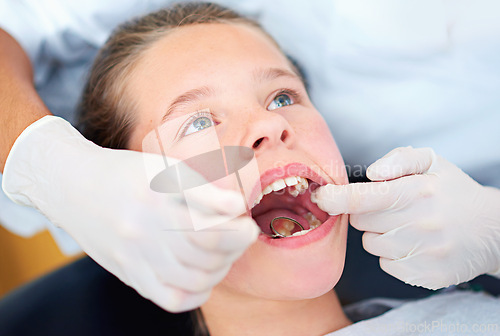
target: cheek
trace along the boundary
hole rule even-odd
[[[312,159],[316,164],[339,184],[344,184],[348,183],[347,175],[344,162],[328,126],[322,117],[318,113],[312,115],[305,121],[294,128],[298,138],[299,145]]]

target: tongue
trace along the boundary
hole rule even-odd
[[[293,219],[300,223],[306,230],[310,228],[309,224],[307,220],[301,216],[287,209],[273,209],[258,216],[254,217],[255,220],[263,232],[270,235],[274,234],[271,229],[270,226],[272,220],[277,217],[288,217]],[[298,227],[292,233],[300,230],[300,227],[296,226]]]

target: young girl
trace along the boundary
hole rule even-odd
[[[348,224],[346,215],[330,216],[321,210],[309,199],[315,185],[348,183],[341,156],[325,122],[310,101],[300,73],[280,49],[277,43],[254,22],[218,5],[197,3],[179,5],[140,18],[117,29],[98,55],[85,90],[80,110],[83,132],[89,139],[102,146],[143,151],[152,148],[145,145],[151,134],[156,134],[163,150],[157,152],[178,159],[187,159],[220,147],[236,146],[251,148],[258,165],[259,175],[246,178],[243,184],[253,186],[245,199],[253,206],[250,213],[263,232],[257,241],[236,261],[223,281],[215,286],[210,297],[197,316],[201,332],[213,335],[324,335],[341,329],[345,332],[376,333],[372,326],[353,325],[344,313],[333,288],[341,275],[344,263]],[[272,238],[271,220],[285,216],[301,224],[303,231],[293,225],[281,232],[284,238]],[[480,301],[499,312],[497,300],[475,297],[468,304],[473,305]],[[410,312],[405,321],[420,323],[435,315],[414,317]],[[469,311],[468,322],[485,316]],[[405,332],[388,326],[381,334]],[[196,167],[202,175],[208,174],[211,167]],[[398,308],[405,314],[412,311],[412,306]]]

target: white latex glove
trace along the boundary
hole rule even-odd
[[[199,306],[208,299],[211,289],[224,278],[233,263],[257,237],[260,231],[252,219],[246,216],[236,217],[246,212],[240,193],[213,187],[209,195],[200,195],[197,210],[197,215],[215,222],[222,217],[232,219],[208,232],[193,232],[187,207],[178,196],[154,192],[150,188],[145,169],[145,157],[150,164],[164,165],[162,156],[129,151],[104,149],[87,140],[64,119],[48,115],[28,127],[16,141],[8,157],[3,176],[3,189],[9,197],[18,203],[37,208],[55,224],[69,233],[89,256],[124,282],[161,307],[172,312],[186,311]]]
[[[374,182],[343,185],[329,185],[318,188],[313,198],[321,209],[332,214],[349,213],[351,225],[357,229],[363,231],[363,246],[370,253],[380,257],[380,266],[384,271],[409,284],[435,289],[467,281],[485,273],[500,276],[500,190],[494,188],[481,186],[457,167],[436,154],[429,148],[415,149],[409,147],[395,149],[371,165],[367,170],[367,177]]]

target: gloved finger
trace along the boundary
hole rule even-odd
[[[159,306],[170,312],[175,313],[192,310],[199,307],[209,299],[211,293],[211,289],[206,291],[196,292],[187,291],[173,286],[169,286],[161,283],[154,277],[147,277],[140,286],[134,286],[140,295],[152,301]]]
[[[197,265],[193,267],[188,266],[182,263],[174,253],[169,245],[170,241],[165,241],[159,237],[152,237],[149,242],[145,241],[137,246],[131,246],[131,255],[130,259],[121,261],[122,268],[125,268],[129,274],[128,278],[137,278],[142,279],[153,271],[152,277],[157,278],[161,283],[179,288],[191,292],[200,292],[209,289],[217,284],[227,273],[233,263],[229,263],[215,270],[208,271],[201,268]],[[182,237],[183,232],[168,232],[163,235],[176,235],[181,239],[186,239]],[[232,256],[226,256],[229,260]],[[192,250],[186,252],[191,252]]]
[[[422,174],[428,171],[431,166],[436,159],[436,155],[431,148],[418,148],[416,149],[411,147],[400,147],[393,150],[380,159],[376,161],[367,168],[366,175],[371,181],[377,181],[392,180],[404,176],[416,174]]]
[[[219,188],[212,184],[206,184],[201,187],[186,191],[184,193],[187,205],[190,210],[194,209],[204,214],[219,214],[235,217],[246,213],[245,199],[241,193],[233,190]]]
[[[179,189],[182,189],[182,198],[187,204],[187,206],[209,214],[224,214],[237,216],[247,212],[242,194],[238,191],[220,188],[212,183],[208,183],[204,176],[189,166],[184,162],[178,160],[175,164],[175,169],[164,169],[158,174],[158,160],[161,156],[143,153],[146,164],[146,170],[148,170],[148,174],[152,180],[150,185],[152,190],[161,193],[172,190],[178,193],[168,194],[172,197],[178,196]],[[168,160],[175,160],[172,157]],[[163,166],[166,164],[162,161]]]
[[[384,258],[380,258],[379,263],[382,270],[394,277],[408,284],[423,287],[429,289],[435,290],[445,287],[440,283],[443,283],[443,278],[444,272],[442,273],[436,270],[428,270],[425,266],[424,268],[418,267],[412,259],[416,257],[412,255],[404,258],[395,260]],[[446,267],[444,265],[440,268]],[[432,262],[430,259],[428,262]]]
[[[214,226],[206,230],[202,230],[194,232],[187,232],[186,235],[193,243],[209,251],[217,250],[223,252],[239,252],[243,253],[246,248],[255,241],[260,233],[260,229],[253,219],[250,217],[245,216],[233,219],[225,223]]]
[[[159,259],[154,260],[149,260],[150,262],[149,266],[154,271],[155,277],[160,283],[169,286],[174,286],[180,289],[190,292],[197,293],[209,290],[220,282],[225,277],[232,265],[230,264],[217,270],[211,271],[205,271],[195,267],[190,267],[176,262],[172,260],[168,263],[169,267],[161,266],[165,264]]]
[[[390,181],[362,183],[356,183],[345,185],[336,185],[330,184],[317,188],[310,199],[317,204],[320,209],[332,215],[336,215],[345,213],[352,214],[362,214],[389,209],[395,209],[404,207],[413,199],[413,195],[421,190],[418,187],[416,177],[423,177],[414,175]]]
[[[387,219],[387,215],[384,213],[380,216],[376,213],[368,213],[370,214],[354,215],[349,215],[349,222],[351,226],[360,231],[366,231],[381,234],[386,232],[394,228],[394,223]]]
[[[151,299],[156,304],[164,309],[173,313],[178,313],[192,310],[198,308],[204,304],[210,298],[211,290],[199,293],[192,293],[184,291],[177,289],[170,289],[163,292]]]
[[[208,251],[194,244],[182,234],[182,237],[175,237],[172,235],[168,240],[168,245],[170,250],[181,264],[187,266],[210,272],[220,269],[232,263],[234,257],[229,253],[216,250]]]
[[[362,237],[363,248],[368,252],[376,256],[389,259],[399,259],[404,257],[408,255],[413,247],[412,243],[397,237],[397,229],[381,234],[370,232],[365,232]]]
[[[374,212],[365,214],[357,215],[350,215],[349,220],[350,224],[356,229],[360,231],[367,231],[382,234],[394,229],[398,227],[407,222],[408,214],[394,211],[382,211],[378,212]]]
[[[412,284],[410,282],[416,280],[414,277],[414,273],[412,269],[405,263],[405,259],[397,259],[379,258],[379,263],[380,267],[383,271],[396,278],[406,283]]]
[[[121,274],[125,274],[123,281],[137,289],[141,287],[145,280],[149,278],[153,278],[167,286],[174,286],[181,289],[192,292],[200,292],[208,289],[216,285],[227,273],[228,267],[210,272],[200,269],[183,265],[171,251],[169,246],[159,237],[151,237],[150,241],[141,240],[129,245],[127,251],[116,255],[115,260],[122,270]]]

